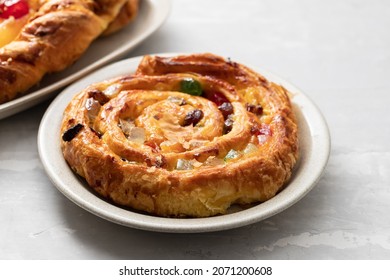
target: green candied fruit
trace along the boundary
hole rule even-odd
[[[184,78],[180,83],[180,91],[194,96],[201,96],[203,91],[200,82],[192,78]]]
[[[183,159],[178,159],[176,169],[179,170],[189,170],[193,169],[194,166],[193,165],[191,162],[191,161]]]
[[[233,149],[231,149],[227,154],[224,159],[225,162],[231,160],[235,159],[241,156],[241,153],[240,152]]]

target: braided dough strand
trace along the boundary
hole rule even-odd
[[[60,71],[74,63],[85,51],[91,43],[95,39],[105,31],[109,25],[117,16],[127,1],[123,0],[116,1],[106,0],[93,1],[85,0],[52,0],[50,1],[43,1],[43,5],[39,9],[29,20],[15,40],[0,49],[0,104],[13,99],[40,81],[45,74]]]

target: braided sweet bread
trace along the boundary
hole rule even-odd
[[[103,33],[108,34],[116,31],[133,19],[137,13],[138,0],[95,0],[0,0],[0,104],[15,98],[39,82],[45,74],[60,71],[74,63],[86,50],[93,41]]]
[[[287,92],[283,87],[268,81],[261,75],[242,65],[211,54],[195,54],[172,57],[144,56],[134,75],[123,76],[92,85],[76,95],[65,109],[61,130],[61,145],[64,157],[73,170],[85,179],[94,191],[117,204],[161,216],[183,216],[202,217],[225,213],[232,204],[247,204],[265,201],[276,195],[290,177],[298,156],[298,145],[297,126]]]

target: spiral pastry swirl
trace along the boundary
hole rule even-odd
[[[75,172],[85,178],[87,182],[97,193],[119,205],[161,216],[181,216],[204,217],[225,213],[232,204],[247,204],[265,201],[276,195],[290,177],[298,156],[298,144],[297,125],[286,89],[267,80],[262,76],[245,66],[212,54],[196,54],[172,57],[144,56],[135,74],[116,78],[91,85],[74,97],[65,110],[61,131],[61,145],[65,159]]]

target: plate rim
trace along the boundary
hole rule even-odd
[[[74,72],[62,79],[48,85],[42,88],[39,88],[27,94],[2,104],[0,104],[0,120],[11,116],[36,105],[50,98],[56,92],[75,82],[79,79],[106,65],[124,55],[136,47],[160,28],[168,18],[172,8],[172,0],[141,0],[148,3],[144,5],[152,7],[148,12],[153,12],[153,20],[151,24],[147,26],[144,32],[132,40],[128,42],[128,44],[118,47],[115,52],[109,53],[100,59],[86,66],[79,70]]]
[[[329,130],[326,121],[318,107],[300,90],[289,82],[266,70],[255,66],[247,65],[271,81],[279,83],[293,93],[292,103],[299,107],[299,111],[309,112],[311,117],[308,124],[311,128],[311,153],[307,155],[312,168],[306,175],[306,185],[298,186],[294,189],[288,188],[295,180],[288,182],[285,189],[273,198],[260,204],[239,212],[218,216],[203,218],[169,218],[152,216],[126,210],[105,201],[89,191],[89,195],[85,199],[85,192],[81,195],[73,192],[71,187],[67,186],[62,173],[56,173],[51,165],[53,152],[60,153],[60,160],[67,165],[63,157],[58,143],[53,145],[57,147],[57,151],[48,151],[46,147],[50,147],[45,137],[50,127],[53,123],[53,114],[62,121],[62,112],[58,113],[58,107],[66,106],[71,97],[71,93],[83,88],[96,80],[102,80],[101,75],[106,75],[107,78],[119,76],[113,69],[124,69],[120,66],[135,67],[143,56],[137,56],[112,63],[88,75],[65,88],[53,101],[47,109],[40,123],[38,134],[38,152],[45,171],[55,187],[64,195],[74,203],[85,210],[106,220],[128,227],[145,230],[159,232],[190,233],[220,231],[245,226],[263,220],[279,213],[292,206],[309,193],[320,180],[329,159],[331,142]],[[165,56],[176,55],[171,53],[154,54],[154,55]],[[76,176],[68,165],[68,169],[76,178]],[[122,74],[132,73],[129,71]]]

